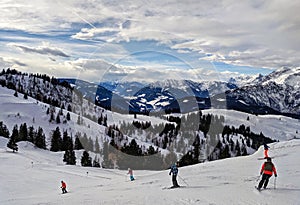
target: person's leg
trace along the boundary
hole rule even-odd
[[[176,179],[176,175],[172,175],[172,182],[174,187],[175,187],[177,182]]]
[[[175,175],[175,186],[178,187],[179,187],[177,180],[177,175]]]
[[[269,179],[271,176],[272,175],[266,175],[266,178],[264,183],[264,187],[262,188],[266,189],[267,185],[268,185]]]
[[[268,149],[265,149],[264,154],[266,159],[267,157],[268,159]]]
[[[258,186],[259,189],[261,189],[265,181],[266,177],[266,176],[267,175],[263,174],[262,178]]]

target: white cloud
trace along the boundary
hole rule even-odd
[[[91,0],[83,1],[79,0],[55,1],[37,0],[28,2],[7,0],[0,5],[1,10],[0,17],[0,29],[11,29],[20,30],[30,33],[38,33],[54,35],[59,31],[69,33],[73,40],[77,39],[99,43],[93,54],[93,58],[102,59],[110,62],[114,62],[130,53],[118,43],[123,42],[153,40],[168,46],[182,54],[198,53],[201,60],[224,62],[230,64],[256,67],[275,68],[283,66],[299,66],[300,58],[300,46],[297,42],[300,35],[300,20],[298,13],[300,9],[299,1],[288,2],[279,0],[270,1],[260,0],[247,0],[243,1],[225,0],[197,1],[199,0],[175,1],[168,0],[140,1],[125,0],[121,1],[95,1]],[[83,55],[91,51],[82,52],[84,45],[77,45],[75,41],[70,50],[66,53],[61,50],[21,45],[17,46],[24,51],[60,56],[74,56],[78,52],[76,59],[89,57]],[[145,65],[143,69],[136,71],[137,76],[142,76],[142,72],[149,72],[155,77],[165,76],[164,71],[153,68],[152,73],[149,65]],[[94,61],[91,69],[98,64]],[[180,68],[175,71],[182,74]],[[71,64],[72,69],[77,65]],[[142,50],[148,48],[138,48]]]
[[[68,55],[60,49],[55,47],[50,46],[48,43],[43,43],[43,45],[41,46],[36,47],[38,48],[23,45],[15,44],[8,44],[10,45],[20,49],[24,52],[32,53],[36,53],[44,55],[48,55],[64,57],[71,57]]]

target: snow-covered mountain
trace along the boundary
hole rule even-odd
[[[299,118],[300,114],[300,92],[299,88],[300,84],[300,68],[288,68],[284,67],[278,70],[277,70],[266,76],[260,78],[255,84],[253,83],[244,86],[240,88],[234,89],[227,92],[227,97],[228,107],[234,109],[245,111],[252,113],[276,113],[274,114],[282,113],[291,116]]]
[[[30,143],[19,142],[20,152],[16,154],[6,150],[7,139],[0,137],[0,179],[1,183],[0,190],[0,205],[18,205],[47,204],[51,205],[62,204],[101,204],[105,205],[118,204],[160,204],[164,205],[185,204],[201,204],[244,205],[248,204],[257,205],[265,204],[270,205],[279,205],[284,204],[293,205],[300,204],[300,176],[298,172],[300,165],[297,161],[300,153],[300,140],[294,140],[270,144],[270,155],[276,157],[272,160],[277,169],[278,175],[275,182],[274,175],[269,182],[268,189],[259,192],[253,187],[258,184],[260,170],[263,160],[256,160],[264,154],[262,146],[254,155],[222,160],[185,167],[180,167],[178,181],[182,188],[174,189],[163,189],[172,185],[168,170],[158,171],[134,170],[135,181],[130,181],[126,171],[122,170],[99,169],[77,166],[64,166],[59,162],[63,155],[62,151],[55,153],[34,148]],[[68,194],[61,194],[60,185],[61,179],[67,183]]]
[[[255,84],[261,80],[264,76],[262,74],[258,74],[256,75],[249,76],[247,75],[248,76],[243,75],[235,77],[230,78],[228,82],[234,84],[238,87],[243,87],[244,85],[251,84]]]
[[[116,95],[122,100],[126,99],[114,94],[105,88],[93,85],[80,80],[68,83],[40,75],[25,75],[10,71],[1,76],[3,85],[14,89],[1,88],[1,122],[9,126],[10,132],[16,123],[20,129],[25,122],[28,126],[40,127],[44,130],[48,149],[50,145],[53,132],[58,127],[64,132],[68,132],[71,136],[86,135],[86,139],[99,140],[100,149],[105,141],[112,143],[116,149],[142,156],[157,152],[162,153],[161,157],[163,161],[167,154],[173,153],[185,165],[196,163],[203,160],[214,160],[222,158],[251,154],[264,142],[270,142],[277,139],[290,139],[297,136],[298,130],[297,125],[298,121],[294,119],[288,119],[290,128],[279,136],[273,133],[281,133],[279,129],[272,127],[265,129],[262,123],[258,123],[260,116],[253,117],[252,115],[238,114],[228,122],[226,113],[222,114],[220,109],[213,109],[202,113],[198,108],[201,103],[205,106],[210,102],[203,101],[210,98],[196,98],[195,112],[183,114],[182,109],[186,107],[186,111],[191,110],[192,106],[187,106],[192,99],[185,98],[177,99],[170,91],[173,85],[180,86],[186,86],[185,93],[188,93],[188,88],[198,89],[199,84],[188,81],[167,81],[160,85],[165,87],[157,87],[153,85],[140,89],[133,101],[122,101],[133,107],[136,103],[136,110],[144,107],[136,102],[142,102],[148,106],[145,110],[158,110],[162,107],[172,109],[180,109],[181,115],[167,115],[163,113],[145,113],[151,116],[134,115],[129,113],[122,114],[115,112],[116,106],[110,111],[94,105],[90,96],[96,93],[96,97],[108,94],[105,98],[122,107],[121,101],[116,101]],[[283,122],[277,119],[272,119],[270,123],[267,119],[266,127]],[[227,87],[224,83],[219,87]],[[117,165],[123,169],[125,165]],[[30,97],[24,97],[28,92]],[[163,166],[169,163],[164,161]],[[264,133],[272,133],[268,136]],[[133,153],[131,149],[136,149]],[[117,167],[115,163],[112,167]]]
[[[147,112],[164,111],[168,112],[172,111],[184,113],[200,109],[217,108],[227,108],[255,114],[281,114],[294,117],[299,118],[300,114],[300,93],[299,89],[300,83],[300,68],[288,68],[284,67],[264,76],[260,74],[256,76],[241,76],[234,79],[233,78],[226,82],[211,81],[205,82],[196,82],[188,80],[181,80],[169,79],[149,84],[145,84],[134,82],[111,82],[101,83],[99,88],[101,92],[97,91],[96,98],[96,102],[103,107],[110,103],[117,105],[115,110],[124,110],[127,112],[139,112],[143,113]],[[110,96],[114,97],[114,102],[110,101]],[[107,91],[101,91],[105,88]],[[109,95],[105,94],[109,91]]]

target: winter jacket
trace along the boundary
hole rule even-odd
[[[171,174],[176,175],[178,174],[178,167],[177,169],[176,165],[172,165],[171,168],[170,172],[169,173],[169,174],[173,173]]]
[[[64,182],[61,183],[61,188],[66,188],[66,183]]]
[[[271,162],[266,162],[262,165],[261,172],[260,171],[261,175],[263,173],[269,175],[271,175],[272,177],[273,171],[276,177],[277,175],[276,169],[273,163]]]
[[[127,174],[133,175],[133,170],[131,169],[129,169]]]

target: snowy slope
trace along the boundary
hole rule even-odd
[[[49,123],[49,115],[46,114],[46,110],[48,109],[49,105],[41,102],[29,97],[26,101],[20,93],[18,98],[14,96],[14,91],[6,88],[0,87],[0,119],[8,128],[11,134],[14,125],[17,124],[20,126],[20,124],[26,123],[27,127],[32,126],[36,129],[39,127],[42,127],[46,136],[49,146],[52,131],[59,127],[61,131],[67,130],[70,135],[75,136],[76,132],[86,133],[90,137],[94,140],[97,136],[101,142],[106,139],[107,135],[106,136],[105,131],[106,127],[102,126],[97,123],[85,118],[84,119],[85,122],[84,125],[78,125],[77,123],[78,115],[70,112],[71,120],[65,124],[61,123],[60,124],[54,123]],[[119,114],[114,112],[106,111],[105,112],[108,118],[108,125],[114,124],[118,125],[124,121],[127,122],[132,122],[133,120],[146,121],[151,121],[152,125],[158,124],[167,122],[168,121],[153,117],[137,115],[137,119],[133,119],[133,115],[125,114]],[[67,111],[64,109],[64,113],[66,116]],[[88,105],[84,105],[84,107],[88,108]],[[59,110],[57,107],[57,113]],[[102,146],[102,143],[99,145]]]
[[[224,116],[225,120],[224,124],[232,126],[239,127],[242,123],[247,127],[249,126],[252,131],[256,133],[262,132],[266,136],[270,138],[275,139],[282,141],[289,140],[293,138],[300,138],[300,125],[299,120],[279,115],[255,115],[241,112],[232,110],[218,109],[209,109],[207,110],[203,110],[202,113],[205,114],[221,115]],[[246,119],[249,117],[249,120]]]
[[[171,180],[168,174],[168,170],[160,171],[134,171],[136,181],[130,182],[126,176],[126,171],[95,168],[85,168],[78,166],[62,166],[59,162],[62,157],[63,153],[53,153],[36,149],[29,143],[19,142],[20,153],[13,153],[6,150],[7,139],[0,137],[0,179],[1,183],[0,190],[0,205],[29,204],[134,204],[202,204],[241,205],[245,204],[258,205],[265,204],[280,205],[284,204],[293,205],[300,204],[300,166],[298,158],[300,153],[300,140],[294,140],[270,144],[270,155],[276,157],[273,161],[277,168],[278,174],[276,189],[274,189],[274,176],[270,180],[269,189],[259,192],[253,188],[257,183],[260,167],[263,161],[256,159],[264,154],[262,148],[253,155],[211,162],[179,168],[179,184],[187,186],[183,188],[170,190],[162,188],[170,186]],[[60,180],[66,180],[68,187],[69,193],[64,195],[60,194]]]

